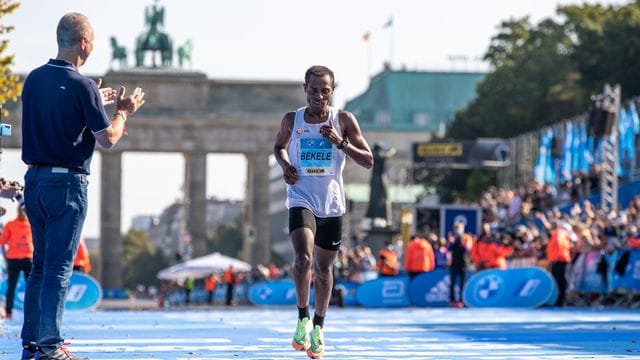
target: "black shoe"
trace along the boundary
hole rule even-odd
[[[23,347],[21,359],[24,360],[30,360],[35,359],[35,357],[37,350],[34,346],[28,344],[24,344]]]
[[[81,358],[74,355],[66,348],[61,347],[50,353],[46,354],[38,352],[34,360],[88,360],[88,358]]]

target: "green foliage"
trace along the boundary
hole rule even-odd
[[[208,252],[219,252],[225,255],[237,258],[240,254],[243,244],[243,221],[242,217],[238,217],[236,220],[226,225],[218,227],[215,233],[208,236],[207,243]]]
[[[16,102],[22,90],[22,85],[18,76],[13,74],[11,70],[11,66],[14,65],[14,55],[3,55],[10,41],[4,37],[15,28],[12,26],[4,25],[4,17],[16,10],[19,6],[19,2],[8,0],[0,0],[0,37],[3,39],[0,39],[0,104],[3,104],[9,100]],[[8,115],[8,112],[3,108],[3,115]]]
[[[478,86],[476,99],[457,113],[448,130],[447,137],[459,139],[473,139],[481,137],[512,137],[584,113],[588,108],[590,95],[600,93],[605,83],[621,85],[624,99],[640,93],[640,9],[640,0],[622,6],[584,5],[560,6],[557,11],[558,17],[545,19],[534,26],[528,18],[512,19],[502,22],[489,45],[484,58],[490,63],[492,70]],[[483,186],[488,186],[496,178],[480,172],[451,171],[439,185],[439,192],[443,201],[466,198]]]
[[[559,20],[548,18],[535,25],[531,24],[528,18],[512,19],[502,22],[485,55],[493,70],[478,87],[478,97],[464,109],[458,112],[454,121],[448,129],[448,136],[454,138],[509,137],[539,128],[582,113],[587,109],[590,95],[601,92],[604,83],[621,84],[624,97],[640,94],[640,29],[640,3],[634,2],[623,6],[581,5],[562,6],[557,9]]]
[[[159,281],[156,277],[158,272],[169,265],[168,259],[159,251],[155,251],[145,232],[135,230],[131,229],[123,238],[122,270],[124,288],[133,289],[139,284],[147,286],[152,285],[159,286]]]

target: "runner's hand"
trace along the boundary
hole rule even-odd
[[[333,144],[335,145],[339,145],[342,141],[342,139],[337,132],[330,122],[326,125],[321,126],[320,131],[319,131],[322,136]]]
[[[296,183],[298,179],[297,171],[296,170],[293,166],[289,165],[285,170],[283,176],[285,183],[292,185]]]

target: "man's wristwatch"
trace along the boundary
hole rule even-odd
[[[343,150],[349,143],[347,139],[345,138],[343,138],[343,139],[339,145],[337,145],[337,149]]]

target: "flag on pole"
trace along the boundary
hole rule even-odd
[[[366,32],[363,36],[363,38],[362,36],[364,42],[369,42],[370,38],[370,32]]]
[[[386,23],[384,24],[383,24],[382,28],[385,29],[391,27],[393,24],[393,16],[390,16]]]

